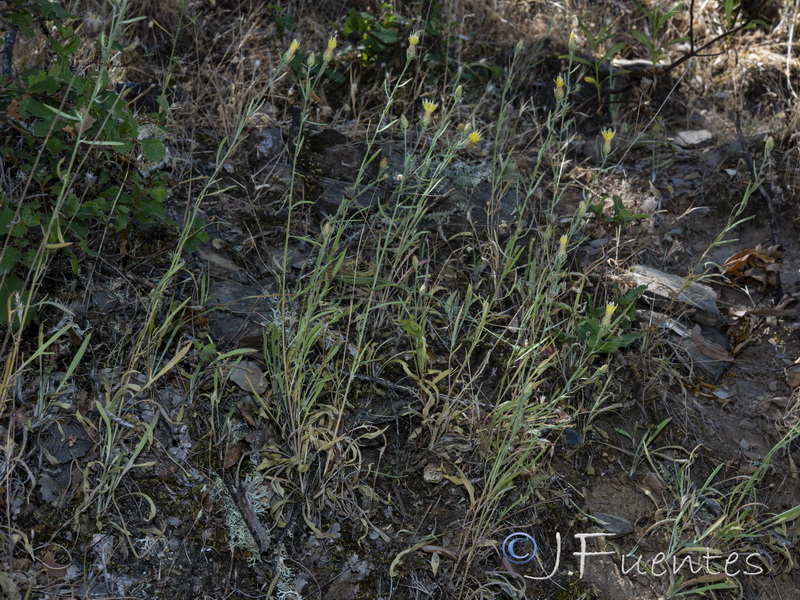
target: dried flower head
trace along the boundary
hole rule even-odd
[[[82,31],[86,37],[91,39],[99,36],[103,32],[104,24],[102,20],[90,12],[83,19],[83,24]]]

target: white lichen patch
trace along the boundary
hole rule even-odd
[[[220,478],[215,477],[215,491],[223,500],[224,520],[228,533],[228,541],[231,551],[238,549],[249,553],[248,563],[252,566],[262,561],[261,554],[258,544],[249,529],[239,509]],[[242,482],[242,488],[255,515],[258,519],[269,512],[269,503],[272,493],[265,484],[263,474],[255,473],[246,476]],[[263,531],[268,532],[268,528],[264,526]]]

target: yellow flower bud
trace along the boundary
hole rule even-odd
[[[335,37],[331,37],[328,41],[327,48],[323,55],[323,62],[326,64],[332,60],[333,56],[333,52],[337,46],[337,40]]]
[[[557,103],[563,101],[565,97],[565,81],[562,75],[558,75],[558,76],[555,80],[555,90],[554,92]]]
[[[418,32],[414,32],[408,36],[409,45],[407,49],[407,60],[409,61],[413,60],[416,56],[416,51],[420,40],[420,36]]]
[[[611,302],[605,305],[605,313],[602,319],[601,324],[602,327],[608,329],[611,324],[611,318],[618,307],[615,303]]]
[[[601,132],[604,142],[602,150],[604,158],[610,153],[611,149],[611,142],[615,135],[615,130],[608,128],[602,128]]]
[[[284,61],[289,62],[294,58],[295,54],[298,49],[300,45],[299,41],[297,39],[293,39],[289,47],[284,56]]]
[[[559,241],[559,245],[556,257],[559,262],[563,260],[566,256],[566,248],[568,241],[568,237],[565,235],[561,235]]]

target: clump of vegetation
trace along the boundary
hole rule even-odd
[[[6,237],[0,258],[0,324],[26,325],[35,313],[28,308],[36,282],[23,274],[33,272],[38,279],[56,254],[67,255],[74,275],[79,273],[79,254],[97,255],[99,249],[89,231],[106,226],[119,235],[129,233],[135,223],[142,224],[165,218],[164,200],[168,190],[155,168],[167,161],[167,151],[155,124],[143,127],[110,78],[110,63],[119,46],[113,42],[126,23],[117,12],[105,31],[76,30],[77,19],[56,2],[14,3],[3,13],[4,23],[11,35],[27,36],[26,47],[39,49],[46,63],[24,68],[19,74],[6,69],[0,108],[6,115],[9,128],[1,148],[7,175],[6,197],[0,212],[0,231]],[[82,43],[91,44],[91,53],[98,67],[73,66],[72,61]],[[7,37],[5,55],[11,57],[14,38]],[[157,123],[160,116],[152,114],[150,122]]]
[[[772,136],[760,171],[728,183],[735,165],[721,162],[716,184],[738,189],[737,202],[705,252],[680,237],[694,207],[676,190],[701,178],[683,168],[686,150],[654,128],[684,124],[691,97],[680,80],[702,81],[694,71],[709,67],[704,52],[738,41],[760,22],[735,0],[717,6],[630,3],[631,12],[615,14],[612,3],[602,13],[566,2],[559,13],[535,17],[476,6],[479,23],[446,2],[359,6],[335,18],[316,18],[313,7],[218,0],[200,10],[183,1],[140,7],[124,1],[92,4],[102,18],[76,14],[84,6],[46,0],[15,2],[0,11],[6,33],[1,113],[0,322],[5,326],[0,380],[0,434],[7,441],[0,471],[7,566],[0,572],[0,589],[12,599],[59,587],[85,593],[99,576],[120,596],[591,598],[599,585],[607,595],[621,594],[611,578],[577,576],[573,535],[577,530],[609,533],[602,572],[612,572],[623,557],[661,551],[668,562],[709,547],[719,550],[693,577],[651,577],[647,587],[667,597],[731,598],[742,584],[717,568],[724,557],[740,550],[772,575],[793,569],[800,499],[790,493],[775,502],[765,492],[782,472],[795,477],[792,451],[800,434],[797,403],[788,400],[771,447],[756,457],[751,441],[707,449],[711,438],[688,423],[730,418],[722,403],[728,392],[695,375],[687,339],[699,347],[695,361],[735,362],[726,348],[704,342],[702,327],[670,306],[654,308],[651,286],[633,285],[624,276],[628,264],[654,262],[686,279],[715,279],[704,263],[743,222],[749,199],[781,155]],[[157,89],[153,112],[139,110],[120,78],[137,72]],[[531,562],[511,560],[504,542],[515,530],[529,533]],[[744,253],[775,272],[779,250]],[[645,74],[617,60],[643,51]],[[731,313],[752,336],[764,323]],[[564,553],[557,555],[549,532],[564,532]],[[200,565],[209,576],[175,577]]]

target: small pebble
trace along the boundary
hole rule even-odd
[[[577,431],[569,427],[564,429],[565,442],[568,448],[576,448],[580,446],[582,442],[581,438]]]

